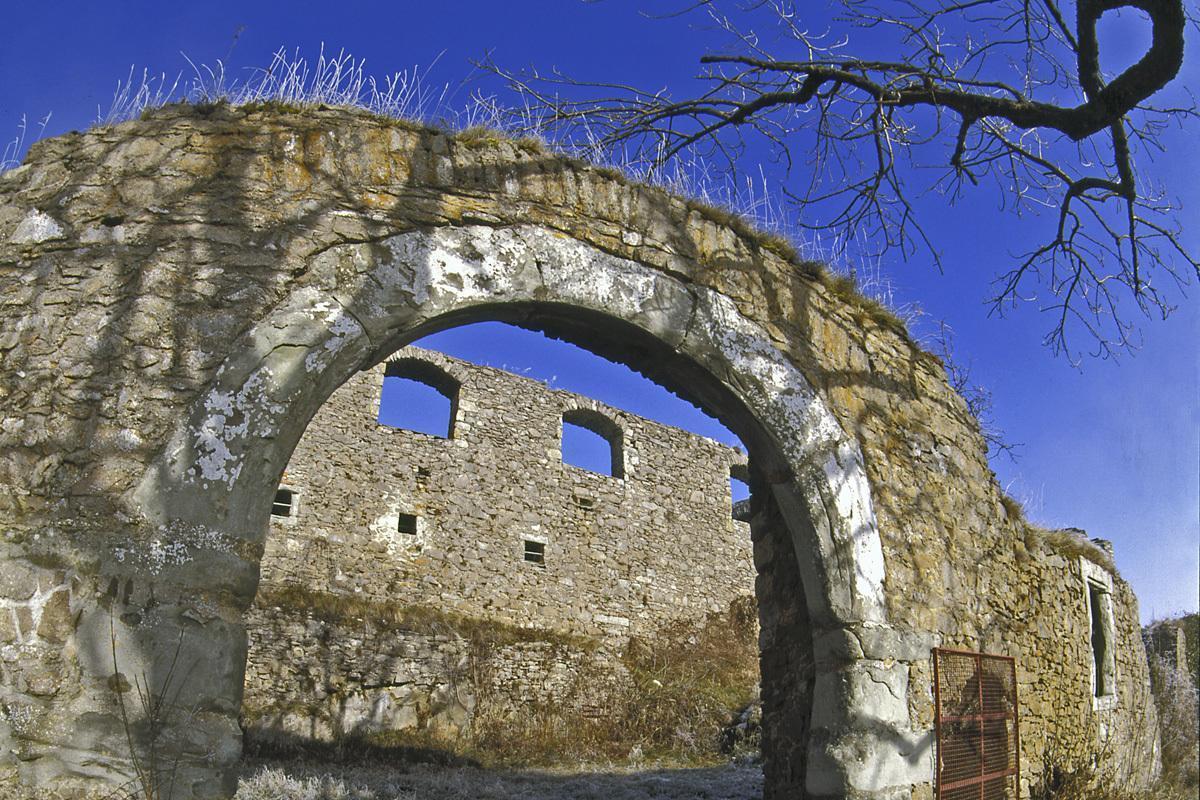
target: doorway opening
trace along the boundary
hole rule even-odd
[[[322,749],[345,741],[516,767],[600,761],[704,766],[757,755],[759,732],[759,633],[750,513],[754,466],[737,436],[699,408],[626,367],[540,333],[498,323],[477,323],[425,337],[343,384],[317,413],[294,451],[282,480],[305,491],[305,518],[287,529],[274,524],[266,542],[259,593],[248,622],[251,641],[242,720],[250,753]],[[447,439],[396,429],[394,404],[411,401],[387,390],[399,366],[409,375],[437,376],[439,398],[452,397]],[[572,424],[584,428],[602,444],[592,467],[580,463],[579,446],[564,433]]]

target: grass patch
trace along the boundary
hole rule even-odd
[[[273,730],[265,730],[251,726],[243,732],[243,757],[261,759],[310,761],[332,765],[385,763],[391,765],[426,764],[444,767],[479,766],[479,762],[463,754],[454,752],[454,744],[424,731],[402,731],[368,734],[356,733],[343,736],[331,741],[324,741]]]
[[[1027,523],[1026,532],[1026,544],[1032,551],[1031,542],[1035,546],[1040,545],[1062,556],[1083,558],[1102,567],[1115,576],[1120,576],[1112,558],[1105,550],[1089,541],[1082,533],[1075,533],[1070,530],[1047,530]]]
[[[711,614],[702,621],[680,622],[667,626],[650,637],[631,637],[621,657],[630,679],[625,685],[610,687],[602,705],[607,713],[591,717],[581,712],[582,702],[562,702],[556,707],[537,708],[528,718],[517,720],[481,714],[476,723],[473,754],[486,764],[509,767],[604,761],[645,761],[675,765],[708,766],[728,760],[721,750],[721,733],[735,714],[754,700],[759,686],[757,609],[753,597],[736,600],[725,612]],[[578,701],[595,692],[594,676],[580,675]]]
[[[545,154],[547,150],[544,142],[537,138],[529,136],[515,138],[498,129],[483,125],[475,125],[453,133],[453,141],[473,147],[495,147],[503,143],[508,143],[513,145],[523,152],[533,155]]]
[[[494,620],[486,620],[426,605],[403,604],[381,601],[355,594],[345,594],[320,591],[298,584],[286,583],[261,586],[254,602],[259,606],[301,611],[330,624],[341,627],[370,623],[386,630],[404,630],[434,634],[455,634],[479,646],[496,647],[525,642],[539,642],[566,645],[589,650],[597,645],[595,638],[534,627],[524,627]]]
[[[250,762],[245,765],[235,800],[515,800],[701,800],[762,800],[762,771],[755,766],[726,766],[716,769],[626,771],[606,766],[583,767],[579,765],[569,771],[485,771],[472,768],[395,767],[386,764],[334,767],[316,763]]]

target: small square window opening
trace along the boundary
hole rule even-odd
[[[415,514],[401,513],[398,515],[397,530],[401,534],[415,535],[418,531],[418,518]]]
[[[545,563],[545,543],[531,540],[524,540],[524,561],[537,564],[544,567]]]
[[[280,488],[276,492],[272,504],[271,515],[276,517],[287,518],[292,516],[293,500],[293,490]]]

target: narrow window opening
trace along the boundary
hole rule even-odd
[[[751,515],[750,504],[749,470],[746,464],[735,464],[730,467],[729,483],[730,487],[731,511],[732,519],[748,523]]]
[[[623,434],[619,425],[601,413],[587,409],[575,409],[564,412],[562,422],[562,435],[561,456],[563,463],[593,472],[618,478],[624,478]]]
[[[1105,697],[1113,694],[1113,658],[1110,639],[1110,625],[1107,613],[1108,607],[1106,593],[1103,587],[1089,581],[1088,585],[1091,622],[1091,641],[1094,675],[1094,697]]]
[[[288,518],[292,516],[294,491],[284,488],[278,488],[272,502],[271,515],[275,517],[284,518]]]
[[[417,534],[418,530],[418,518],[415,514],[401,513],[398,516],[397,529],[399,533],[411,535]]]
[[[524,542],[524,561],[536,564],[545,567],[545,543],[527,539]]]

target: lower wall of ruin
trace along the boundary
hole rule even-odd
[[[621,662],[597,641],[540,630],[525,630],[419,607],[392,608],[355,605],[332,606],[328,597],[322,605],[305,604],[271,605],[269,588],[267,602],[256,604],[248,616],[249,647],[242,721],[247,728],[323,741],[351,735],[403,730],[448,741],[470,736],[478,711],[494,716],[530,715],[541,705],[562,706],[570,704],[583,715],[604,707],[604,682],[581,685],[580,677],[587,673],[603,673],[611,684],[621,680]]]
[[[1013,622],[1002,634],[1007,640],[1006,650],[1017,656],[1021,716],[1022,772],[1027,791],[1036,793],[1069,775],[1090,775],[1103,785],[1119,789],[1141,789],[1158,776],[1160,765],[1158,724],[1144,649],[1141,642],[1138,604],[1132,589],[1121,578],[1111,576],[1111,641],[1106,645],[1113,658],[1110,692],[1103,697],[1095,697],[1091,629],[1085,584],[1088,576],[1105,571],[1086,558],[1070,552],[1060,552],[1038,544],[1023,587],[1029,593],[1012,604]]]
[[[672,685],[675,673],[690,681],[687,667],[719,682],[722,696],[742,697],[742,704],[710,709],[705,741],[695,742],[695,752],[710,754],[727,743],[717,733],[756,692],[754,604],[746,598],[704,624],[678,623],[654,636],[627,639],[579,636],[545,629],[523,628],[425,606],[391,606],[353,596],[316,593],[294,586],[266,585],[248,615],[249,648],[242,713],[243,729],[267,746],[334,741],[353,735],[389,742],[418,742],[460,751],[493,747],[500,740],[536,735],[539,740],[531,758],[582,753],[622,757],[639,745],[661,745],[651,711],[646,730],[638,730],[639,704],[669,710],[675,692],[687,687]],[[731,630],[738,631],[723,657],[705,659]]]

